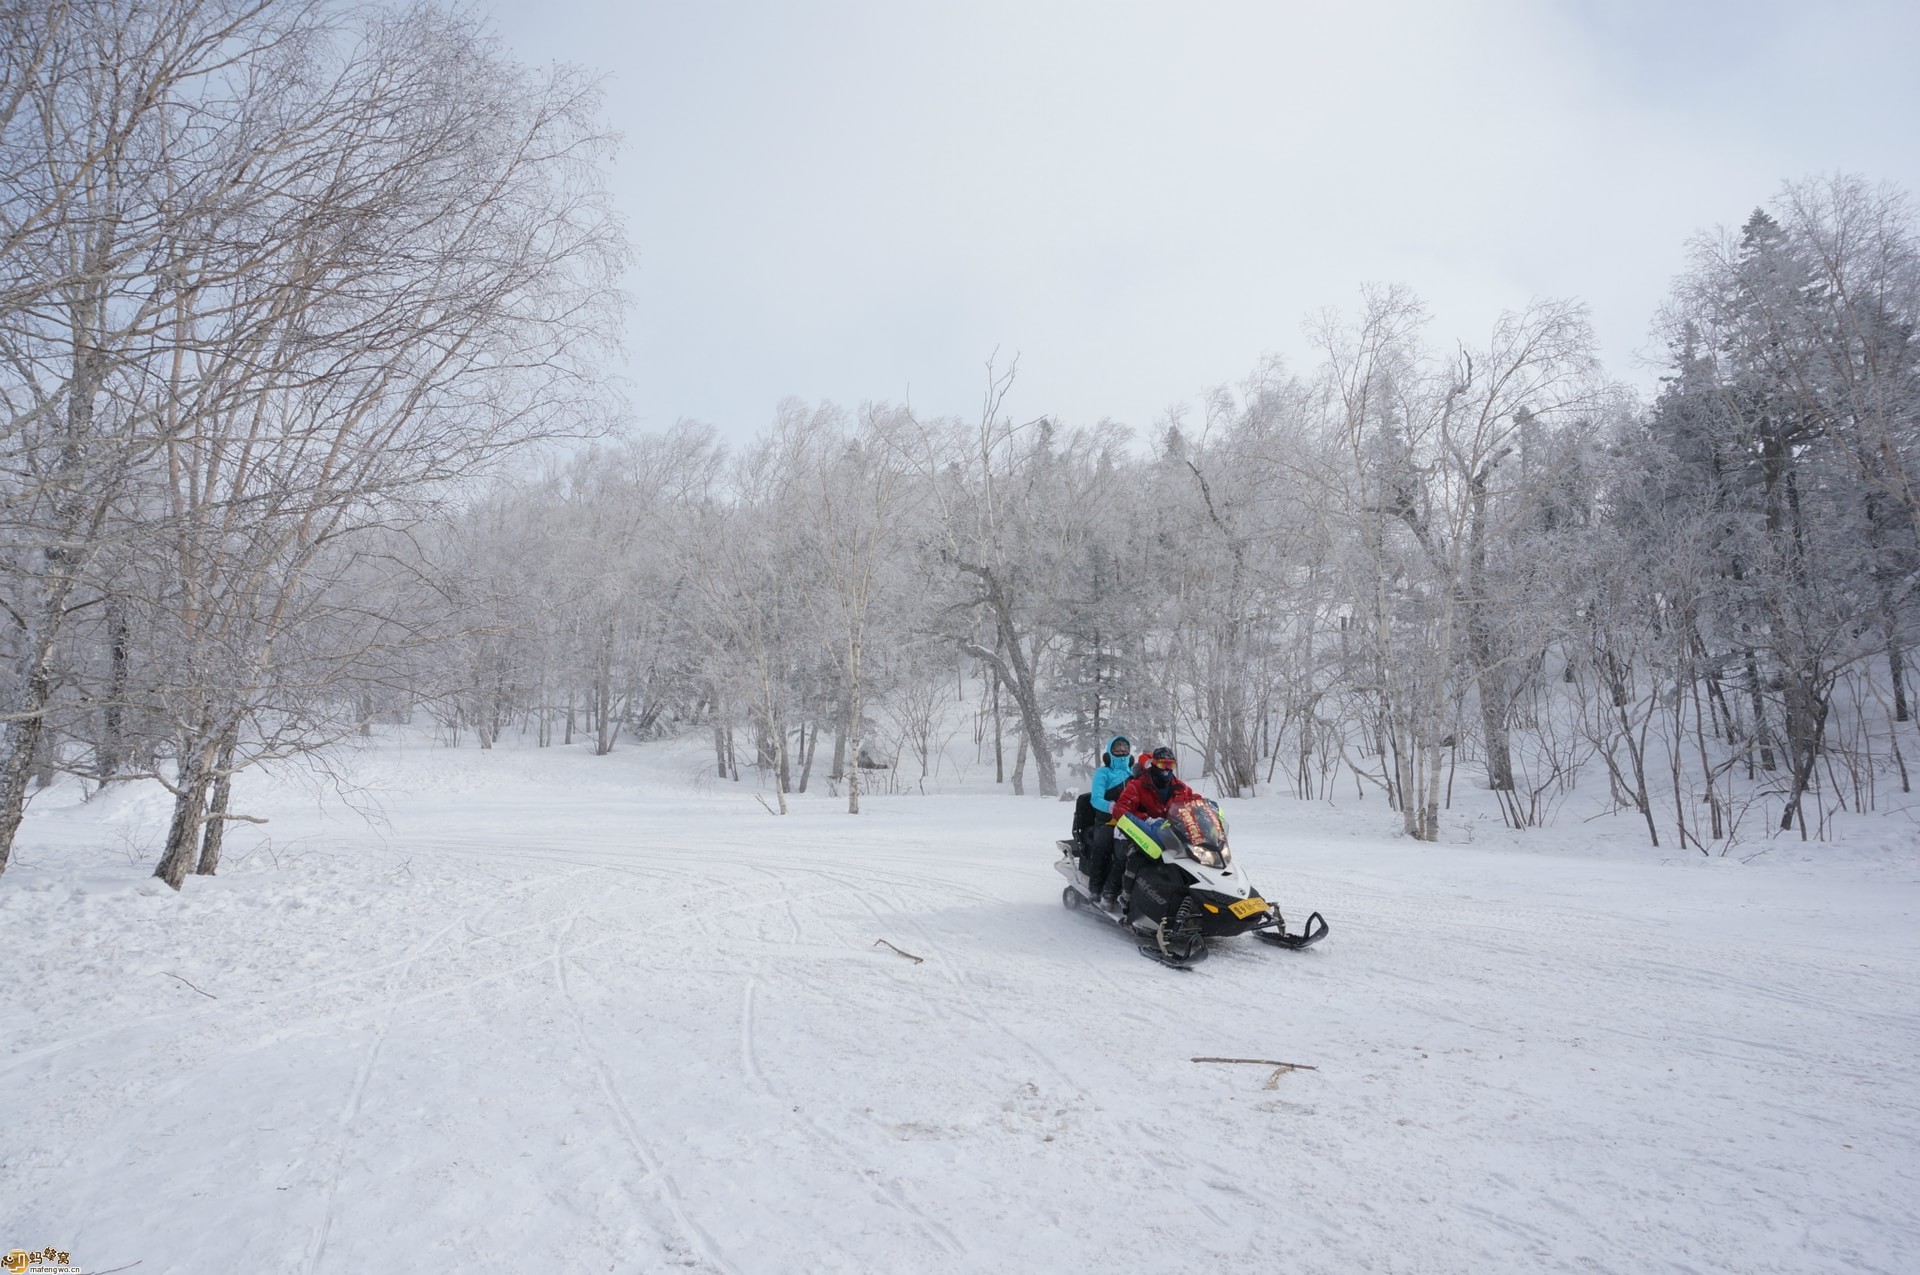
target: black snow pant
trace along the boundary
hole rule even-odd
[[[1118,895],[1127,891],[1127,881],[1149,867],[1154,861],[1127,837],[1116,829],[1113,838],[1113,853],[1102,891],[1103,895]]]
[[[1102,825],[1095,830],[1097,837],[1095,852],[1089,856],[1088,876],[1091,890],[1096,897],[1115,894],[1119,891],[1130,854],[1137,852],[1131,842],[1110,825]]]
[[[1095,824],[1086,836],[1090,846],[1087,850],[1087,889],[1091,889],[1094,899],[1100,898],[1100,887],[1114,867],[1116,841],[1112,824]]]

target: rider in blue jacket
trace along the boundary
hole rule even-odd
[[[1114,852],[1114,831],[1111,825],[1112,798],[1134,776],[1134,760],[1129,738],[1117,734],[1108,740],[1101,756],[1101,764],[1092,775],[1090,799],[1098,820],[1090,832],[1091,846],[1084,862],[1091,889],[1097,894],[1109,870]]]

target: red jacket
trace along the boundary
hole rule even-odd
[[[1145,773],[1131,778],[1112,803],[1112,817],[1117,821],[1122,814],[1130,814],[1137,818],[1165,818],[1170,806],[1179,802],[1198,800],[1200,796],[1175,775],[1168,795],[1164,800]]]

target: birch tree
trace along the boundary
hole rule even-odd
[[[1089,513],[1086,500],[1074,501],[1053,455],[1054,427],[1045,417],[1016,425],[1005,412],[1005,399],[1015,380],[1017,361],[1001,371],[989,360],[979,422],[971,427],[951,421],[923,423],[913,436],[908,461],[920,476],[920,489],[938,511],[940,522],[933,550],[957,587],[938,624],[947,641],[985,666],[1013,698],[1021,722],[1022,756],[1032,752],[1040,795],[1051,797],[1059,790],[1053,744],[1045,718],[1043,684],[1046,662],[1060,626],[1065,571],[1082,555],[1063,551],[1075,522]]]
[[[813,507],[809,531],[826,587],[804,595],[826,600],[845,704],[845,727],[852,764],[846,768],[849,814],[860,814],[861,758],[865,748],[869,670],[868,643],[873,624],[877,591],[890,584],[900,588],[901,581],[890,571],[904,538],[909,482],[899,460],[899,438],[912,424],[905,410],[872,403],[861,411],[858,428],[847,436],[830,433],[814,439],[813,446],[828,453],[812,477]]]
[[[249,59],[317,35],[322,26],[316,5],[271,0],[96,0],[88,2],[7,6],[0,62],[0,329],[0,412],[4,412],[6,607],[13,627],[0,752],[0,871],[4,868],[20,818],[26,777],[52,704],[54,652],[71,615],[91,602],[84,583],[130,484],[163,444],[189,425],[181,391],[168,363],[181,315],[198,295],[230,285],[251,266],[243,254],[193,258],[185,245],[259,189],[240,119]],[[137,534],[137,521],[120,520],[121,534]]]
[[[500,59],[470,20],[425,9],[370,17],[331,40],[259,51],[234,106],[250,160],[242,175],[256,197],[239,209],[216,209],[203,235],[179,245],[180,268],[191,272],[245,244],[247,265],[218,288],[198,287],[172,318],[171,399],[199,403],[166,443],[167,597],[182,679],[167,692],[178,734],[174,821],[157,875],[177,888],[187,868],[211,783],[230,768],[244,728],[274,710],[287,636],[325,590],[321,572],[349,557],[341,543],[360,531],[417,518],[431,494],[530,440],[578,428],[594,380],[587,364],[610,306],[621,249],[593,170],[604,149],[592,86],[564,70],[539,78]]]

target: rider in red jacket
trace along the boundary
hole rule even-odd
[[[1141,760],[1141,772],[1129,780],[1112,804],[1112,816],[1116,821],[1122,814],[1131,814],[1138,818],[1165,818],[1172,804],[1199,799],[1199,795],[1176,776],[1176,757],[1172,749],[1163,745]]]

